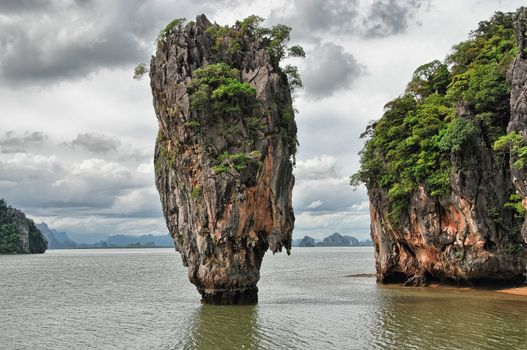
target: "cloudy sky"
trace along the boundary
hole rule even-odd
[[[300,145],[295,172],[294,207],[296,215],[295,238],[308,234],[319,238],[335,231],[366,238],[370,235],[367,197],[364,189],[353,191],[348,184],[348,178],[358,167],[358,152],[363,144],[358,137],[370,120],[380,117],[385,103],[402,93],[414,69],[422,64],[438,58],[443,59],[452,45],[464,39],[480,20],[488,19],[494,11],[513,11],[524,3],[519,0],[276,0],[261,1],[241,0],[190,1],[179,0],[0,0],[0,196],[38,221],[45,221],[53,228],[81,234],[132,234],[167,233],[153,177],[153,151],[157,128],[148,80],[132,80],[133,67],[140,62],[148,62],[158,30],[173,18],[185,17],[191,19],[201,12],[220,24],[233,24],[235,20],[254,14],[267,18],[267,24],[283,23],[293,27],[292,44],[301,43],[306,49],[306,58],[298,62],[306,88],[295,96]]]

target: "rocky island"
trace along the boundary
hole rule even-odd
[[[47,250],[47,241],[32,220],[28,219],[24,213],[19,210],[7,205],[4,199],[0,199],[0,254],[20,254],[43,253]]]
[[[280,67],[280,61],[287,56],[303,56],[305,51],[300,46],[287,47],[290,28],[283,25],[267,28],[261,27],[262,18],[251,16],[231,27],[212,24],[203,14],[185,25],[183,19],[174,20],[159,34],[157,50],[150,63],[150,78],[155,110],[159,125],[155,154],[155,177],[168,229],[188,271],[188,278],[198,288],[204,303],[227,304],[256,303],[260,267],[265,253],[268,249],[275,253],[285,249],[289,254],[294,220],[291,197],[294,180],[292,169],[297,145],[296,126],[292,104],[291,90],[302,85],[295,66]]]
[[[365,183],[370,199],[371,233],[375,248],[377,280],[383,283],[405,283],[409,285],[419,285],[434,281],[461,283],[512,283],[524,280],[527,260],[526,242],[527,232],[525,221],[527,201],[527,94],[526,11],[523,7],[516,13],[496,13],[492,19],[480,23],[469,39],[455,46],[444,62],[434,61],[417,68],[404,94],[388,103],[381,119],[371,124],[363,135],[368,138],[362,153],[360,171],[351,178],[352,184]]]

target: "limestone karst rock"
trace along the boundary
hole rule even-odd
[[[43,253],[47,250],[47,241],[31,219],[28,219],[23,212],[6,204],[5,200],[0,199],[0,254],[6,254],[16,253],[18,254]]]
[[[508,134],[516,132],[520,134],[524,145],[527,145],[527,7],[523,7],[518,10],[517,31],[520,53],[515,59],[509,68],[508,73],[508,80],[511,86],[511,98],[510,102],[511,116],[507,130]],[[527,210],[527,172],[524,166],[514,166],[519,159],[522,163],[521,157],[516,151],[511,154],[510,169],[513,183],[518,193],[522,198],[522,204]],[[527,243],[527,220],[525,220],[522,229],[523,240]],[[523,159],[527,156],[523,154]]]
[[[297,143],[294,113],[287,75],[278,65],[284,54],[284,47],[273,46],[272,40],[279,34],[260,30],[258,19],[247,20],[232,27],[224,27],[211,23],[203,14],[184,26],[176,20],[163,31],[156,52],[150,63],[150,77],[156,115],[159,123],[159,132],[155,153],[155,166],[156,182],[169,231],[188,271],[188,277],[201,294],[203,302],[222,304],[253,303],[257,301],[257,284],[262,261],[265,251],[280,252],[284,247],[289,254],[294,220],[291,197],[294,180],[292,170]],[[284,44],[288,39],[288,28],[285,35],[277,39]]]
[[[525,214],[516,200],[516,190],[522,197],[525,206],[527,191],[525,164],[517,161],[522,152],[510,150],[508,138],[511,132],[519,132],[523,138],[521,143],[527,146],[527,64],[523,53],[513,60],[518,48],[525,47],[525,27],[520,37],[520,45],[515,47],[514,20],[526,15],[521,9],[520,15],[497,13],[491,21],[482,22],[469,40],[455,47],[454,53],[449,57],[451,67],[436,61],[417,70],[404,95],[387,105],[385,115],[368,130],[370,137],[363,152],[361,171],[356,176],[366,184],[370,200],[371,232],[375,247],[377,280],[384,283],[403,282],[409,285],[419,285],[431,280],[460,283],[515,283],[525,279],[527,258],[525,224],[522,232]],[[511,90],[509,94],[506,77],[507,67]],[[491,52],[499,42],[501,48]]]

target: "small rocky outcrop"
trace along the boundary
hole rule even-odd
[[[315,245],[315,241],[312,237],[308,236],[304,236],[300,242],[299,245],[299,247],[314,247]]]
[[[261,20],[253,16],[231,27],[224,27],[211,23],[203,14],[184,27],[181,20],[174,21],[161,32],[156,53],[150,64],[150,75],[155,111],[160,126],[155,153],[155,177],[168,229],[188,271],[188,277],[201,294],[203,302],[221,304],[255,303],[257,299],[257,285],[261,263],[267,249],[275,253],[285,249],[289,255],[294,218],[291,197],[294,180],[292,169],[296,145],[296,126],[287,74],[278,65],[284,54],[284,47],[272,46],[278,42],[284,44],[289,38],[289,31],[278,39],[276,29],[259,28]]]
[[[518,15],[497,13],[491,21],[481,23],[472,40],[456,47],[453,55],[449,58],[454,64],[450,71],[448,66],[437,61],[419,68],[408,86],[406,95],[388,104],[386,114],[367,131],[371,137],[363,151],[362,168],[356,177],[366,183],[370,200],[371,234],[375,249],[377,280],[383,283],[404,283],[408,285],[420,285],[432,280],[459,283],[514,283],[524,280],[527,262],[525,212],[516,200],[517,192],[523,199],[523,206],[527,204],[527,183],[526,164],[521,157],[527,157],[527,63],[525,56],[525,26],[519,34],[521,54],[510,64],[508,74],[511,91],[509,95],[505,72],[514,44],[513,18],[526,18],[525,10],[521,9]],[[498,54],[486,51],[489,46],[477,46],[496,38],[513,43]],[[493,55],[505,67],[500,69],[486,58]],[[465,48],[472,48],[473,57],[467,55]],[[398,169],[408,159],[417,159]],[[482,71],[491,72],[487,77],[478,74]],[[462,75],[466,80],[461,84],[459,79]],[[513,132],[522,136],[519,141]],[[491,91],[490,86],[500,88]],[[393,137],[402,137],[394,142]]]
[[[0,254],[15,254],[44,253],[47,248],[47,241],[37,228],[32,220],[28,219],[22,211],[8,206],[4,200],[0,198]]]
[[[358,239],[354,237],[350,236],[342,236],[340,233],[336,232],[324,238],[318,245],[321,246],[356,246],[360,245],[360,243]]]

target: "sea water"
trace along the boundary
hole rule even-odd
[[[383,287],[375,284],[373,251],[371,247],[315,248],[293,248],[291,255],[268,253],[264,258],[259,285],[259,304],[254,306],[217,306],[200,304],[200,296],[188,279],[179,254],[171,249],[51,250],[42,255],[18,255],[0,256],[0,349],[346,349],[527,349],[527,298],[486,291],[473,291],[449,289]]]

